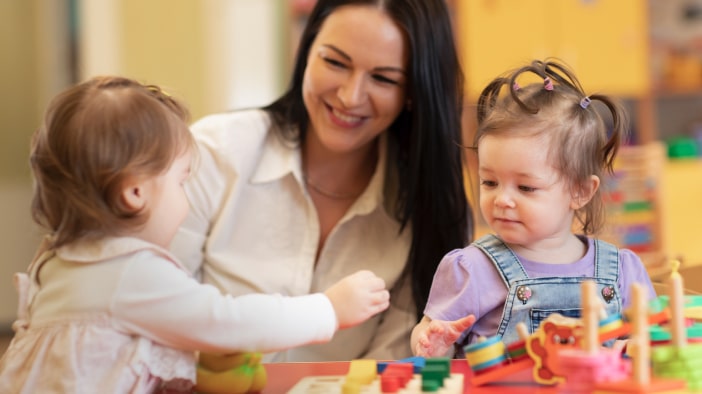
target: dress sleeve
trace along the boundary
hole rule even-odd
[[[434,320],[441,320],[454,321],[472,313],[479,319],[479,306],[480,298],[477,292],[477,286],[473,285],[473,272],[472,268],[474,260],[471,256],[479,257],[483,253],[473,246],[460,250],[455,250],[444,256],[435,273],[426,308],[424,314]]]
[[[162,344],[185,350],[198,350],[210,352],[227,352],[250,351],[271,352],[311,343],[325,342],[331,339],[337,328],[336,316],[330,301],[322,293],[293,297],[275,295],[253,294],[235,297],[223,295],[213,286],[199,283],[171,262],[149,253],[140,253],[125,268],[111,303],[111,313],[118,328],[144,336]]]
[[[622,300],[622,306],[626,308],[630,305],[631,299],[631,285],[634,283],[639,283],[646,289],[649,299],[655,299],[656,293],[651,282],[650,277],[645,267],[640,259],[635,253],[628,249],[619,249],[620,272],[619,283],[619,289]]]

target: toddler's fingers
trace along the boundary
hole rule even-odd
[[[421,357],[430,357],[426,349],[425,349],[419,344],[418,343],[415,349],[415,355]]]
[[[390,298],[390,296],[389,291],[385,290],[381,290],[383,291],[376,292],[376,294],[375,299],[376,303],[388,303]]]
[[[380,292],[377,298],[378,303],[389,306],[390,302],[390,296],[389,291],[385,290],[384,290]]]
[[[381,278],[374,275],[373,274],[373,278],[367,281],[367,284],[370,289],[375,290],[385,290],[386,288],[385,281]]]
[[[377,310],[376,313],[379,313],[385,310],[389,307],[390,304],[389,301],[385,301],[387,302],[381,303],[376,305]]]
[[[469,328],[474,324],[476,319],[474,315],[471,314],[458,320],[454,323],[454,327],[457,331],[461,331],[462,332]]]
[[[428,340],[423,334],[418,340],[417,342],[415,352],[416,350],[417,355],[425,355],[428,353],[428,349],[429,345]]]

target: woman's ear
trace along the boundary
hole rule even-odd
[[[572,198],[571,205],[571,209],[576,210],[580,209],[588,203],[592,198],[598,189],[600,185],[600,181],[599,177],[595,175],[591,175],[588,181],[581,185]]]
[[[145,183],[137,179],[130,179],[125,182],[121,192],[120,197],[122,204],[130,210],[133,211],[140,211],[146,204],[146,187]]]

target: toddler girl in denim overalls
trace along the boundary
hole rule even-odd
[[[609,315],[618,314],[627,306],[630,284],[637,282],[647,286],[651,298],[656,297],[642,261],[633,252],[591,237],[604,227],[605,211],[600,185],[604,174],[613,172],[613,163],[628,123],[626,113],[618,102],[605,95],[586,95],[575,75],[562,62],[547,60],[534,62],[495,79],[483,90],[478,102],[478,126],[473,149],[477,150],[481,213],[494,234],[486,235],[466,248],[449,252],[442,260],[436,272],[424,316],[412,332],[411,344],[415,355],[430,357],[447,355],[455,346],[474,343],[481,337],[500,335],[506,344],[519,340],[516,325],[522,321],[532,333],[551,312],[573,317],[581,316],[580,284],[585,280],[595,280],[605,310]],[[539,81],[521,87],[517,81],[535,76]],[[599,113],[608,113],[612,127],[607,127]],[[599,112],[595,103],[603,104]]]

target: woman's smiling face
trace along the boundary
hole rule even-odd
[[[349,152],[365,147],[390,126],[402,110],[406,102],[407,68],[408,51],[405,37],[402,31],[386,13],[374,6],[341,6],[329,15],[322,25],[309,51],[303,84],[303,97],[310,119],[309,137],[317,139],[327,150],[334,152]]]

